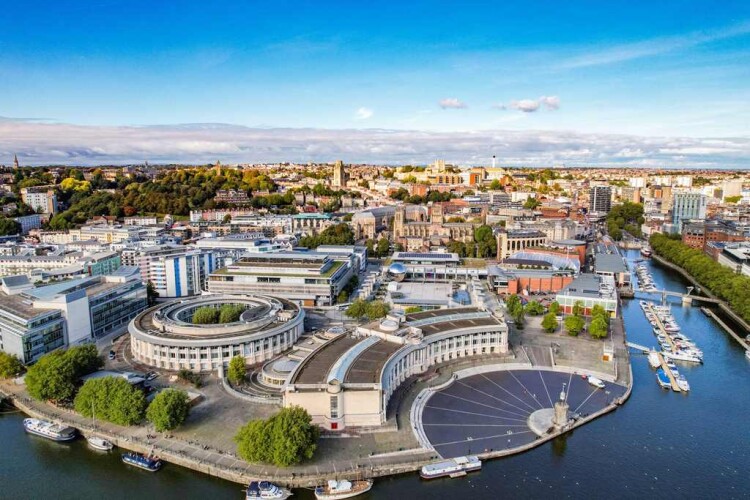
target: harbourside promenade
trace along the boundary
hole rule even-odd
[[[416,471],[439,456],[437,452],[421,443],[414,434],[411,409],[416,398],[429,388],[442,386],[459,370],[499,371],[522,367],[529,368],[543,366],[537,362],[543,352],[550,352],[550,362],[554,364],[543,368],[562,372],[594,374],[627,387],[624,395],[596,412],[584,416],[562,430],[554,432],[517,447],[480,453],[483,459],[496,458],[526,451],[613,410],[629,396],[632,384],[627,354],[622,337],[624,332],[613,330],[617,343],[623,342],[624,357],[609,365],[609,369],[598,359],[601,355],[602,341],[545,334],[532,334],[533,326],[529,325],[508,357],[487,356],[480,359],[455,361],[436,366],[421,377],[405,382],[393,396],[389,410],[387,430],[375,429],[322,435],[313,461],[297,466],[282,469],[271,465],[249,464],[235,455],[232,438],[237,429],[237,420],[250,408],[249,404],[224,394],[219,381],[214,378],[201,390],[207,393],[209,402],[198,404],[184,427],[169,434],[160,434],[145,426],[124,427],[97,421],[96,434],[105,437],[122,449],[145,453],[154,453],[167,462],[241,484],[260,479],[266,479],[290,487],[311,487],[332,479],[373,478]],[[19,409],[32,416],[57,421],[76,428],[86,437],[93,431],[91,421],[73,411],[31,399],[23,386],[1,381],[0,394],[6,394]],[[230,412],[230,416],[222,417],[221,411]],[[264,412],[273,410],[265,405]]]

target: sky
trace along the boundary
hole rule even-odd
[[[495,154],[500,164],[750,168],[750,1],[614,1],[401,2],[251,1],[27,0],[3,3],[0,19],[0,163],[10,163],[15,152],[23,164],[84,164],[177,161],[181,162],[332,161],[391,163],[426,163],[438,157],[459,164],[487,164]]]

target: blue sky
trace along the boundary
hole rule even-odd
[[[88,135],[113,127],[216,123],[256,128],[312,128],[326,131],[383,129],[394,133],[409,131],[437,134],[455,132],[457,143],[475,131],[508,131],[546,134],[618,134],[687,140],[750,137],[750,2],[643,1],[539,2],[344,2],[44,1],[5,2],[0,20],[0,114],[8,124],[28,118],[85,127]],[[42,160],[44,147],[74,151],[101,148],[100,143],[33,143],[21,135],[0,140],[0,155],[17,148]],[[334,154],[309,137],[309,148],[294,151],[298,155]],[[349,161],[377,160],[378,148],[354,153]],[[611,151],[599,159],[593,150],[580,161],[605,163],[614,161]],[[454,161],[477,162],[487,155],[462,151]],[[197,148],[196,154],[216,155],[222,147]],[[407,153],[395,158],[387,150],[382,161],[410,160]],[[35,134],[56,136],[54,127],[37,128]],[[121,144],[114,158],[125,161],[127,145]],[[694,145],[714,156],[718,146]],[[548,161],[575,161],[566,152]],[[530,163],[539,144],[528,144]],[[211,142],[209,134],[197,140],[192,135],[184,140]],[[523,161],[523,150],[513,150],[513,157]],[[150,152],[134,149],[133,158]],[[747,142],[741,142],[741,154],[746,156]],[[327,134],[322,143],[337,138]]]

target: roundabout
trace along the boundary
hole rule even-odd
[[[606,381],[603,390],[593,386],[579,374],[569,372],[523,368],[478,373],[467,370],[457,375],[450,384],[426,395],[422,399],[416,426],[417,433],[422,435],[423,446],[428,445],[443,457],[452,457],[483,453],[500,453],[528,447],[536,441],[553,434],[557,430],[552,425],[555,403],[562,399],[567,405],[568,428],[616,403],[627,392],[627,387]]]

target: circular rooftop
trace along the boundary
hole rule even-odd
[[[268,296],[242,295],[210,295],[172,301],[151,308],[141,313],[131,322],[130,331],[134,336],[153,339],[196,340],[205,340],[259,334],[274,330],[276,327],[304,316],[303,312],[299,306],[287,300]],[[238,320],[226,323],[202,324],[192,323],[193,314],[200,308],[210,307],[218,310],[225,305],[237,306],[244,309]]]

